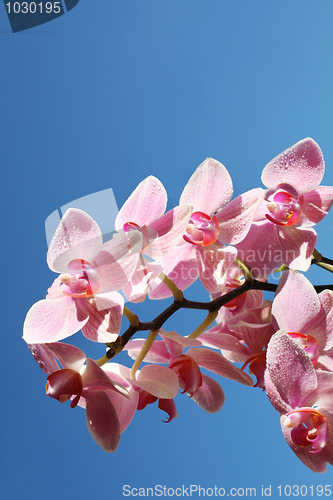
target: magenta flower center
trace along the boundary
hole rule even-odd
[[[82,259],[75,259],[68,264],[68,269],[75,272],[68,274],[61,274],[60,278],[63,284],[62,291],[64,295],[80,298],[91,296],[98,291],[101,285],[101,273],[98,266],[94,260],[92,264]]]
[[[283,425],[288,428],[292,428],[291,435],[292,441],[298,446],[304,447],[312,445],[312,449],[309,453],[316,453],[321,451],[326,445],[328,434],[328,426],[326,417],[313,408],[303,408],[286,413],[286,418]]]
[[[270,213],[265,214],[267,219],[274,223],[279,225],[288,226],[293,225],[298,223],[302,215],[303,211],[301,203],[299,199],[294,197],[288,192],[283,190],[278,190],[274,195],[271,200],[267,203],[267,207]]]
[[[186,230],[186,232],[183,237],[186,242],[196,245],[201,246],[207,246],[216,242],[220,232],[220,229],[218,221],[215,215],[211,217],[203,212],[194,212],[192,215]]]

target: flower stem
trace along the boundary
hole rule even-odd
[[[142,348],[131,369],[130,375],[131,379],[135,380],[135,374],[148,352],[156,338],[158,334],[158,330],[151,330]]]
[[[182,302],[183,298],[183,294],[181,290],[163,273],[161,273],[158,277],[169,289],[172,293],[175,301],[180,302]]]
[[[139,324],[139,320],[137,316],[138,315],[136,315],[126,307],[124,306],[123,310],[123,314],[129,321],[130,322],[130,326],[135,327],[137,327]]]
[[[195,339],[199,337],[201,333],[203,333],[213,322],[217,316],[218,312],[217,310],[209,312],[209,313],[203,322],[187,337],[189,338],[193,338]]]

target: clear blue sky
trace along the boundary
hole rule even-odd
[[[80,197],[112,187],[119,208],[141,180],[151,173],[161,179],[169,195],[169,208],[177,204],[181,191],[195,168],[209,155],[225,164],[233,178],[235,195],[260,185],[261,170],[270,159],[299,140],[309,136],[320,144],[327,164],[323,185],[333,185],[333,57],[333,3],[321,0],[240,1],[210,0],[101,0],[97,2],[81,0],[73,10],[49,23],[13,35],[4,6],[0,8],[1,133],[2,271],[2,432],[0,489],[5,500],[34,498],[63,499],[123,498],[122,486],[153,487],[157,484],[171,488],[194,485],[230,488],[255,487],[260,497],[262,487],[272,486],[272,497],[277,498],[276,486],[331,484],[331,472],[318,476],[307,469],[290,450],[281,433],[278,415],[263,392],[220,379],[226,395],[225,407],[216,415],[207,415],[184,395],[176,398],[179,417],[169,424],[162,423],[163,414],[153,405],[137,413],[114,454],[105,454],[93,441],[86,428],[84,411],[45,397],[45,378],[21,337],[24,316],[33,303],[44,297],[55,276],[47,267],[44,221],[53,211]],[[192,331],[203,316],[187,312],[176,315],[166,326],[184,335]],[[332,214],[318,226],[318,250],[332,258]],[[164,308],[164,303],[156,302],[132,306],[142,320],[149,321]],[[90,346],[79,333],[70,339],[94,358],[104,354],[103,346]],[[207,299],[199,285],[185,294],[188,298]],[[331,283],[331,276],[318,272],[312,280],[316,283]],[[124,353],[119,362],[130,363]]]

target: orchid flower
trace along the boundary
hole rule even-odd
[[[137,393],[126,380],[129,374],[129,369],[120,365],[106,366],[103,370],[91,359],[86,357],[82,350],[70,345],[62,343],[51,343],[49,344],[35,344],[29,345],[32,354],[43,370],[48,374],[46,390],[47,395],[63,403],[71,399],[71,407],[78,405],[86,408],[86,417],[88,430],[96,442],[104,451],[113,452],[119,444],[120,436],[134,416],[138,401]],[[62,365],[60,369],[58,362]]]
[[[230,202],[233,192],[232,181],[226,168],[216,160],[208,158],[198,167],[187,183],[179,200],[180,204],[191,204],[193,208],[187,228],[177,246],[163,261],[165,274],[182,290],[186,289],[199,277],[204,287],[211,293],[217,293],[223,291],[227,278],[227,272],[234,261],[237,253],[235,248],[224,244],[233,245],[240,242],[246,235],[251,225],[255,211],[264,196],[264,191],[260,188],[249,191]],[[157,278],[155,287],[148,295],[152,299],[170,297],[170,291]]]
[[[134,230],[142,233],[143,239],[140,258],[135,271],[127,284],[123,287],[123,291],[128,299],[133,302],[139,302],[145,299],[151,281],[164,271],[163,262],[165,256],[173,250],[186,229],[191,213],[191,206],[185,203],[165,213],[167,202],[167,195],[163,184],[153,176],[149,176],[137,186],[118,213],[115,224],[117,230],[129,233]],[[152,262],[144,257],[145,255],[157,262]]]
[[[284,436],[292,450],[305,465],[315,472],[326,472],[327,463],[333,464],[333,373],[315,369],[309,356],[302,346],[289,335],[278,330],[273,336],[270,341],[267,352],[267,369],[265,373],[265,384],[267,394],[272,404],[281,414],[281,425]]]
[[[166,332],[160,329],[160,335],[163,340],[157,340],[153,344],[145,358],[145,362],[168,364],[167,370],[172,371],[177,375],[183,393],[187,393],[196,403],[206,411],[212,413],[219,411],[222,407],[224,403],[224,394],[222,389],[218,383],[210,377],[201,373],[200,367],[208,369],[214,373],[239,382],[243,384],[252,386],[252,379],[245,373],[236,367],[220,354],[212,350],[201,347],[202,343],[198,340],[180,336],[175,332]],[[144,343],[144,339],[135,339],[127,344],[125,348],[132,359],[136,359]],[[151,393],[153,393],[145,387],[141,385],[139,386]],[[150,367],[149,365],[143,367],[142,371]],[[190,348],[185,352],[183,351],[187,348]]]
[[[48,291],[47,297],[33,305],[27,315],[24,325],[23,338],[28,343],[49,343],[64,339],[82,329],[83,334],[91,340],[99,342],[111,342],[116,339],[120,330],[124,299],[116,290],[120,290],[127,282],[135,270],[142,244],[142,234],[138,231],[116,235],[113,239],[103,245],[102,234],[96,222],[86,213],[77,209],[68,209],[64,215],[52,239],[47,256],[48,265],[52,271],[61,273]]]
[[[330,290],[325,290],[318,295],[314,288],[305,276],[296,271],[286,271],[281,277],[276,295],[273,302],[272,308],[272,312],[277,328],[287,333],[303,347],[310,357],[315,368],[331,371],[333,371],[333,292]],[[293,307],[293,314],[285,314],[292,303]]]
[[[272,303],[267,300],[262,304],[255,308],[246,310],[219,322],[205,332],[200,335],[200,341],[206,346],[211,348],[220,349],[223,355],[231,362],[239,362],[243,363],[243,370],[249,365],[250,374],[254,374],[257,379],[255,386],[264,389],[264,375],[266,367],[266,350],[270,339],[276,330],[272,324],[271,311]]]
[[[265,199],[261,204],[256,212],[255,219],[245,239],[237,245],[239,258],[249,266],[255,278],[265,278],[272,272],[279,269],[284,264],[290,268],[305,271],[309,268],[313,251],[317,240],[317,234],[312,227],[323,219],[331,208],[333,201],[333,187],[320,186],[324,174],[325,166],[321,150],[314,140],[307,138],[297,143],[277,156],[264,167],[262,174],[262,182],[267,188]]]

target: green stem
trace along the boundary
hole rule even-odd
[[[130,376],[131,379],[135,380],[135,374],[148,352],[156,338],[158,334],[158,330],[151,330],[142,348],[131,369]]]

